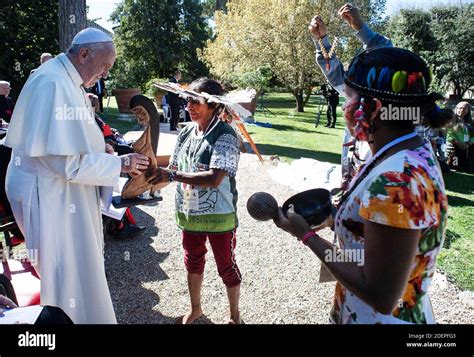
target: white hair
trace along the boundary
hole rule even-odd
[[[10,88],[10,82],[1,80],[0,82],[0,86],[5,85],[9,86]]]
[[[44,59],[47,57],[49,57],[53,58],[53,55],[50,53],[42,53],[40,57],[40,63],[42,64],[44,63]]]
[[[84,48],[88,48],[93,53],[98,50],[105,49],[109,46],[113,46],[113,42],[95,42],[97,43],[77,44],[73,44],[68,48],[67,53],[68,54],[73,55],[77,55],[83,47]]]

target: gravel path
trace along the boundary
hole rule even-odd
[[[335,283],[319,283],[319,261],[311,251],[289,235],[278,229],[271,222],[257,222],[248,215],[245,205],[250,195],[257,191],[266,191],[272,193],[280,204],[294,193],[292,189],[275,183],[267,173],[268,165],[262,166],[253,154],[242,154],[237,179],[237,186],[239,193],[238,211],[240,223],[237,233],[236,258],[243,276],[241,291],[241,315],[246,324],[327,324]],[[180,231],[174,223],[174,184],[162,190],[163,202],[153,207],[141,206],[133,211],[139,224],[147,227],[146,231],[134,239],[119,241],[106,238],[106,268],[109,284],[118,322],[127,324],[144,323],[162,324],[172,323],[188,310],[189,302],[182,252]],[[437,274],[430,294],[438,323],[474,323],[474,309],[462,303],[458,296],[460,291],[445,279],[442,274]],[[212,252],[209,247],[202,294],[202,303],[205,316],[196,323],[213,324],[227,323],[228,315],[225,288],[218,274]],[[327,230],[321,234],[329,239],[331,231]]]

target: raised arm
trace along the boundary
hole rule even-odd
[[[344,95],[344,76],[345,72],[342,64],[336,55],[332,56],[329,61],[330,67],[328,71],[326,68],[326,60],[322,53],[319,41],[320,38],[324,47],[329,53],[331,46],[327,34],[326,27],[321,17],[317,15],[313,18],[309,27],[316,49],[316,61],[321,70],[331,85],[342,95]],[[357,8],[350,4],[346,4],[339,9],[338,14],[342,19],[346,21],[355,32],[356,37],[360,40],[365,50],[383,47],[389,47],[393,46],[390,40],[383,36],[371,30],[362,20],[359,12]]]

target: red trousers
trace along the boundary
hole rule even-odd
[[[206,242],[208,238],[213,251],[219,275],[227,287],[233,287],[239,285],[242,279],[241,275],[235,260],[234,250],[236,245],[236,238],[235,231],[220,233],[194,233],[183,231],[182,235],[184,252],[184,262],[188,273],[203,274],[205,263],[205,254],[207,253]]]

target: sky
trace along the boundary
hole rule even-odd
[[[418,8],[427,9],[433,6],[442,4],[453,5],[472,3],[474,0],[387,0],[386,11],[386,15],[393,15],[401,9],[404,8]],[[112,31],[113,24],[108,21],[110,15],[120,0],[86,0],[86,2],[89,7],[88,19],[93,19],[100,18],[97,23],[110,31]],[[352,3],[357,4],[357,0],[353,0]]]

